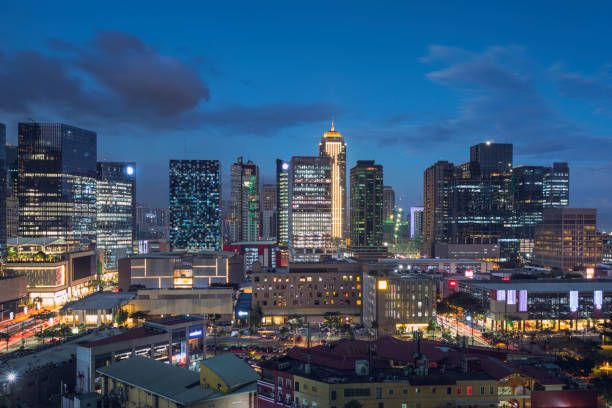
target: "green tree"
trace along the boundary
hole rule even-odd
[[[7,332],[0,332],[0,340],[4,340],[6,344],[6,350],[8,351],[9,342],[11,337],[11,335]]]
[[[593,387],[597,390],[599,396],[601,396],[608,406],[612,406],[612,378],[607,375],[603,375],[595,378],[592,382]]]
[[[118,326],[124,325],[127,320],[129,315],[127,311],[123,309],[119,309],[116,313],[115,312],[114,319]]]
[[[333,328],[339,328],[340,324],[340,318],[338,312],[326,312],[324,315],[324,322],[328,327]]]

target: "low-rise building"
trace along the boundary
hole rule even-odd
[[[322,322],[326,313],[334,312],[349,322],[359,321],[361,314],[361,284],[362,264],[355,262],[338,262],[321,263],[291,263],[287,271],[267,272],[255,272],[251,274],[253,285],[253,307],[260,307],[267,323],[282,324],[287,317],[291,315],[307,316],[309,322]]]
[[[182,407],[197,408],[255,408],[258,374],[244,362],[232,354],[225,354],[201,362],[200,373],[165,364],[155,360],[139,357],[132,357],[98,369],[97,372],[101,375],[102,393],[105,397],[103,407],[112,407],[116,404],[126,404],[120,406],[142,406],[176,408]]]
[[[450,259],[472,259],[491,262],[499,262],[500,258],[500,244],[484,244],[478,243],[474,244],[444,243],[435,243],[435,257]]]
[[[103,291],[98,291],[77,300],[65,304],[60,310],[60,316],[62,323],[74,326],[81,325],[88,327],[97,327],[104,325],[112,324],[114,314],[127,305],[128,302],[136,297],[135,293],[130,293]]]
[[[436,293],[436,283],[432,278],[426,275],[403,274],[376,272],[363,272],[362,320],[365,327],[372,328],[375,324],[379,334],[387,334],[391,335],[411,332],[417,330],[424,330],[430,320],[435,319]]]
[[[176,315],[184,314],[194,315],[218,314],[223,318],[231,318],[233,313],[234,297],[234,289],[230,287],[210,287],[206,288],[182,289],[139,289],[134,299],[130,301],[127,310],[131,312],[141,311],[145,312],[151,316]]]
[[[23,309],[19,306],[25,303],[28,297],[27,286],[27,278],[25,274],[14,274],[7,276],[0,276],[0,321],[14,318],[19,312],[23,312]]]
[[[100,388],[99,376],[95,370],[121,360],[135,356],[142,356],[161,361],[179,365],[192,367],[203,358],[206,347],[206,336],[205,323],[203,319],[189,316],[177,316],[168,318],[146,321],[142,327],[130,329],[115,335],[94,341],[81,343],[76,350],[76,389],[79,393],[94,391]]]
[[[248,271],[253,270],[254,265],[258,265],[260,269],[275,268],[281,264],[281,255],[278,249],[278,243],[273,240],[264,240],[262,241],[250,241],[236,242],[229,244],[225,244],[223,247],[224,251],[238,253],[243,256],[245,270]]]
[[[165,252],[141,254],[119,260],[119,289],[127,291],[134,287],[151,289],[174,288],[200,288],[209,287],[215,284],[239,284],[245,280],[245,275],[242,257],[238,254],[230,252],[199,251],[201,252]]]
[[[381,260],[381,264],[388,265],[394,268],[399,272],[429,272],[449,274],[464,274],[466,270],[470,270],[476,273],[485,273],[491,270],[493,266],[492,262],[470,259],[445,259],[431,258],[409,259],[394,258]]]

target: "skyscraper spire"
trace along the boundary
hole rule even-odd
[[[331,127],[330,131],[333,132],[335,131],[334,125],[334,121],[333,117],[331,123]]]

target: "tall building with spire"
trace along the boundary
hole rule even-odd
[[[322,140],[319,144],[319,155],[331,158],[331,194],[332,218],[331,239],[337,242],[345,238],[347,229],[346,202],[346,144],[343,139],[341,133],[335,130],[333,121],[332,120],[331,129],[323,134]]]

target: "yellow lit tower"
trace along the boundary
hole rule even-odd
[[[331,129],[323,134],[322,140],[319,144],[319,156],[327,156],[331,158],[332,194],[332,228],[331,232],[332,240],[337,244],[341,244],[346,234],[346,144],[343,139],[341,133],[335,130],[333,121],[332,120]]]

